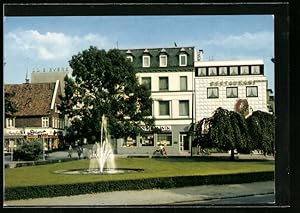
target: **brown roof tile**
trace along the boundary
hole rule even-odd
[[[45,115],[49,114],[51,105],[52,98],[54,91],[55,87],[55,83],[31,83],[27,84],[9,84],[5,85],[5,92],[15,93],[15,95],[12,99],[16,104],[18,108],[18,112],[13,115],[18,116],[28,116]]]

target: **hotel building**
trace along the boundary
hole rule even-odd
[[[206,117],[211,117],[216,109],[219,107],[234,111],[236,104],[239,99],[245,99],[248,101],[250,112],[258,110],[268,112],[267,101],[267,79],[264,75],[264,64],[262,60],[231,60],[226,61],[195,61],[195,76],[194,80],[195,90],[195,112],[196,122]]]

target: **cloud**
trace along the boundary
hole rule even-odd
[[[99,48],[103,48],[108,47],[109,42],[107,38],[98,34],[94,34],[90,33],[82,36],[72,36],[59,32],[53,32],[41,33],[35,30],[27,30],[25,31],[16,31],[8,33],[5,41],[6,43],[6,51],[17,51],[27,56],[41,60],[65,60],[70,59],[70,57],[83,49],[87,48],[92,45],[93,46],[98,46]]]
[[[251,50],[264,49],[273,49],[274,47],[274,35],[272,32],[264,31],[260,31],[262,32],[258,32],[252,33],[246,32],[242,34],[234,35],[224,35],[226,36],[219,35],[209,40],[202,42],[203,47],[204,46],[218,46],[224,48],[238,48]]]

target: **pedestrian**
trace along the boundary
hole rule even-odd
[[[161,153],[162,155],[167,157],[166,147],[166,143],[164,143],[163,147],[161,144]]]
[[[72,156],[72,146],[70,144],[68,152],[68,157],[71,158]]]
[[[83,151],[82,152],[82,147],[80,146],[78,146],[77,151],[79,160],[80,158],[81,160],[81,155]]]

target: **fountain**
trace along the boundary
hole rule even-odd
[[[93,146],[89,157],[90,161],[88,169],[66,170],[58,170],[54,172],[56,173],[69,174],[118,174],[127,172],[142,171],[142,169],[117,169],[115,166],[115,160],[113,150],[109,141],[110,137],[107,128],[108,123],[107,118],[104,114],[102,117],[101,129],[100,142],[96,142]]]
[[[92,152],[90,157],[90,161],[89,170],[91,173],[96,173],[98,172],[102,174],[105,173],[113,173],[116,171],[113,151],[110,143],[109,142],[109,135],[107,129],[107,119],[104,114],[102,117],[101,130],[100,143],[97,143],[97,142],[93,145]],[[104,169],[106,165],[106,169],[104,171]]]

